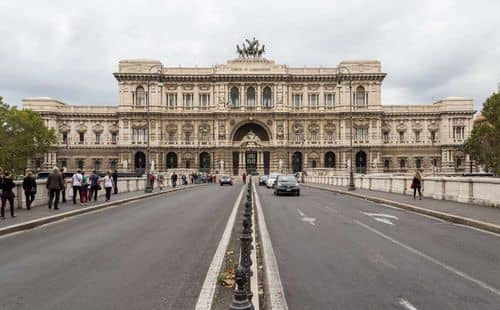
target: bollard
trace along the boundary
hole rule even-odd
[[[244,218],[243,223],[243,230],[240,236],[241,250],[240,259],[240,263],[245,270],[246,282],[246,289],[248,298],[251,300],[253,294],[251,290],[251,278],[252,274],[251,267],[253,262],[251,258],[252,244],[252,231],[248,220]]]
[[[254,308],[249,299],[245,290],[246,282],[245,272],[243,266],[237,266],[235,273],[235,281],[237,285],[234,292],[233,301],[229,309],[232,310],[253,310]]]

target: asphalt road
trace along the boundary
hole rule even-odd
[[[91,214],[84,215],[14,235],[0,238],[0,309],[193,309],[209,266],[241,187],[241,183],[231,187],[221,187],[214,185],[168,194]]]
[[[500,309],[500,236],[445,222],[406,211],[387,207],[378,204],[325,191],[303,187],[300,197],[274,197],[271,190],[260,187],[258,191],[280,272],[281,279],[289,309],[460,309]]]

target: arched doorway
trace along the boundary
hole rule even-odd
[[[367,159],[366,161],[367,156],[365,152],[364,151],[360,151],[356,153],[356,171],[357,173],[366,174],[367,164]]]
[[[166,157],[166,165],[167,169],[173,169],[177,168],[178,164],[178,161],[177,154],[173,152],[169,152]]]
[[[140,151],[136,153],[134,157],[134,164],[135,172],[138,174],[143,174],[146,167],[146,155],[141,151]]]
[[[327,168],[335,168],[335,154],[332,152],[329,152],[325,153],[324,163],[324,167]]]
[[[302,153],[300,152],[295,152],[292,157],[292,169],[294,173],[303,171],[302,170]]]
[[[241,141],[251,132],[257,136],[261,141],[269,141],[269,135],[265,128],[259,124],[255,123],[248,123],[241,126],[234,132],[233,137],[233,141]]]
[[[210,154],[206,152],[202,152],[199,156],[199,171],[204,172],[210,172]]]

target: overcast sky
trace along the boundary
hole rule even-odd
[[[234,0],[164,1],[42,1],[0,0],[0,94],[8,104],[17,105],[24,97],[50,96],[72,104],[116,105],[118,100],[117,85],[112,73],[117,71],[119,59],[146,58],[161,60],[165,66],[212,66],[236,57],[234,45],[254,36],[267,46],[266,57],[290,66],[336,66],[341,60],[358,59],[376,59],[382,62],[383,71],[387,73],[382,92],[384,104],[415,104],[428,103],[447,96],[473,97],[477,109],[481,108],[483,100],[496,90],[500,81],[500,1],[449,1],[445,0],[389,1],[332,0],[328,1],[238,1]]]

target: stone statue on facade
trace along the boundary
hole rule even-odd
[[[239,57],[244,58],[260,58],[265,52],[265,45],[260,46],[260,45],[259,41],[255,39],[255,37],[251,40],[245,39],[247,45],[246,46],[244,42],[241,49],[239,45],[235,46]]]

